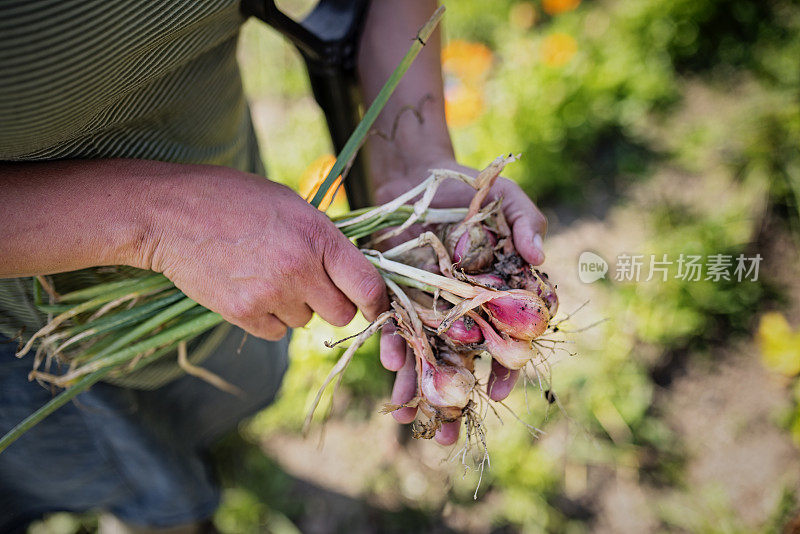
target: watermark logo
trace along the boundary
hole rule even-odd
[[[758,282],[760,264],[763,258],[760,254],[748,255],[717,254],[701,255],[681,254],[671,257],[667,254],[630,254],[624,253],[618,255],[610,276],[615,282],[649,282],[653,280],[663,282],[674,279],[690,282],[710,281],[715,283],[724,282]],[[579,256],[578,267],[579,279],[584,283],[592,283],[606,276],[610,269],[609,264],[596,253],[585,251]]]
[[[609,268],[608,264],[601,256],[589,251],[585,251],[579,256],[578,267],[578,275],[581,282],[588,284],[604,278]]]

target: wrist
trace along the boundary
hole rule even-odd
[[[380,176],[384,179],[375,190],[376,202],[383,203],[389,201],[404,193],[430,176],[430,171],[434,169],[448,169],[474,174],[473,170],[459,164],[451,154],[443,153],[437,157],[427,154],[419,160],[407,166],[390,168],[380,171]],[[446,181],[441,185],[446,189],[451,185],[450,181]]]
[[[132,194],[125,203],[126,208],[123,212],[123,222],[119,227],[116,241],[119,245],[116,251],[117,263],[147,270],[162,272],[164,244],[177,234],[182,224],[187,220],[190,200],[194,195],[193,189],[198,185],[201,166],[153,162],[148,162],[137,169],[135,174],[131,176]]]
[[[373,135],[369,141],[368,149],[370,173],[373,177],[376,191],[383,188],[386,183],[396,180],[417,183],[427,176],[426,171],[431,168],[455,161],[452,145],[449,137],[446,133],[430,131],[434,125],[416,124],[404,125],[405,119],[418,120],[409,114],[401,119],[398,127],[388,130],[394,132],[394,136]],[[401,136],[399,132],[407,132],[406,136]]]
[[[165,223],[156,215],[159,209],[172,202],[165,189],[187,166],[134,159],[105,159],[6,164],[3,169],[5,199],[9,207],[9,214],[0,227],[0,242],[2,246],[0,257],[0,277],[15,277],[71,271],[91,267],[114,265],[128,265],[145,269],[151,268],[153,252]]]

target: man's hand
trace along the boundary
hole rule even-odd
[[[0,229],[0,278],[63,272],[103,265],[128,265],[162,272],[190,297],[256,336],[274,340],[283,337],[287,327],[305,326],[314,311],[334,326],[349,323],[358,307],[370,319],[388,308],[384,284],[376,270],[326,216],[312,207],[290,189],[257,176],[224,167],[180,164],[128,159],[7,164],[0,166],[6,211]]]
[[[163,273],[191,298],[256,336],[272,340],[283,338],[288,327],[303,327],[316,311],[323,320],[339,327],[349,323],[358,308],[371,320],[388,307],[383,281],[375,269],[325,215],[312,207],[290,189],[259,177],[220,167],[188,166],[190,176],[161,185],[155,222],[146,241],[145,266]]]
[[[504,178],[498,178],[486,202],[502,197],[504,213],[512,229],[515,247],[525,260],[534,265],[543,263],[542,239],[547,229],[546,220],[529,198],[514,182]],[[401,337],[385,328],[382,334],[380,347],[381,363],[389,370],[397,373],[390,403],[399,405],[408,402],[416,395],[416,385],[415,358]],[[456,170],[475,177],[479,171],[459,165],[452,159],[447,159],[410,172],[408,176],[389,181],[378,193],[379,202],[385,202],[397,196],[428,176],[428,168],[446,168]],[[433,202],[433,207],[467,207],[476,190],[462,183],[448,180],[442,185]],[[491,373],[486,390],[493,400],[501,400],[507,397],[516,382],[519,372],[506,369],[493,360],[491,366]],[[435,437],[440,444],[447,445],[454,443],[458,438],[460,422],[444,424]],[[416,416],[416,408],[402,408],[392,413],[399,423],[410,423]]]

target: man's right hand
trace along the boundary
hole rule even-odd
[[[288,328],[306,325],[313,311],[335,326],[350,322],[358,307],[370,320],[389,307],[384,285],[376,270],[338,229],[322,214],[289,189],[263,178],[223,167],[118,159],[0,164],[4,201],[0,231],[0,278],[57,273],[98,266],[123,264],[163,272],[188,296],[256,336],[274,340],[282,337]]]
[[[228,321],[259,337],[275,341],[284,336],[288,327],[302,327],[310,320],[313,312],[332,325],[343,326],[351,321],[358,307],[370,321],[389,307],[384,284],[378,272],[324,214],[313,208],[289,188],[259,177],[220,167],[190,166],[190,176],[165,183],[152,206],[154,219],[143,245],[142,258],[150,269],[163,273],[193,300],[220,314]]]

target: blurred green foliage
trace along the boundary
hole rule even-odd
[[[580,205],[589,204],[594,182],[608,182],[643,171],[649,154],[636,132],[641,120],[650,110],[668,105],[677,98],[676,82],[665,44],[653,43],[649,36],[660,19],[649,19],[632,10],[641,9],[640,3],[619,3],[610,8],[578,9],[528,29],[516,28],[507,22],[494,27],[498,65],[487,87],[487,111],[476,123],[453,133],[459,157],[469,164],[480,167],[492,158],[499,146],[523,154],[523,160],[508,169],[508,174],[520,182],[529,194],[540,202],[568,201]],[[575,40],[577,51],[566,64],[553,66],[542,61],[543,42],[549,36],[565,34]],[[460,4],[449,21],[458,29],[463,9]]]
[[[492,68],[475,89],[479,98],[467,104],[481,107],[474,120],[451,128],[460,161],[479,168],[502,152],[522,152],[523,158],[506,171],[542,206],[565,206],[595,213],[596,192],[622,197],[631,185],[650,179],[659,165],[670,165],[688,174],[722,176],[732,194],[712,209],[690,203],[655,203],[640,222],[647,230],[644,254],[735,254],[752,252],[751,243],[758,237],[761,202],[781,207],[786,224],[798,231],[800,108],[796,97],[800,81],[800,7],[791,1],[697,0],[585,1],[575,9],[546,14],[539,2],[461,0],[449,3],[444,28],[445,42],[460,40],[484,44],[492,53]],[[526,531],[584,531],[587,524],[580,507],[564,504],[565,474],[569,469],[606,468],[635,471],[662,484],[682,484],[681,446],[653,408],[654,372],[664,354],[692,350],[750,335],[758,307],[777,293],[768,283],[688,282],[672,278],[664,283],[606,284],[608,321],[596,329],[601,343],[591,349],[591,357],[567,357],[559,366],[553,382],[575,430],[562,456],[537,446],[523,425],[505,423],[491,437],[492,464],[480,492],[493,498],[489,522]],[[269,168],[290,184],[308,162],[328,149],[319,114],[293,113],[309,104],[301,63],[273,36],[249,26],[247,36],[243,59],[246,87],[256,102],[262,96],[290,102],[291,119],[265,143]],[[317,324],[296,334],[292,346],[293,365],[278,403],[258,416],[249,429],[256,434],[298,430],[311,394],[340,353],[321,348],[321,341],[351,334]],[[747,530],[713,487],[691,508],[683,501],[664,506],[658,517],[664,527],[691,531],[736,532]],[[387,396],[391,377],[379,367],[375,344],[362,349],[345,376],[342,408],[351,418]],[[692,84],[742,89],[745,93],[728,116],[684,121],[675,119]],[[455,481],[449,499],[469,508],[475,480]],[[220,512],[219,523],[227,525],[246,497],[238,487]],[[524,417],[529,424],[546,424],[544,400],[530,392],[535,409]],[[518,388],[507,403],[524,407],[527,393]],[[236,527],[245,530],[254,524],[242,514]],[[307,130],[319,134],[319,138],[296,137]],[[551,405],[548,418],[563,417]],[[277,507],[290,517],[298,511]]]
[[[797,8],[786,2],[644,0],[636,2],[585,3],[576,10],[547,19],[528,28],[515,25],[519,2],[493,2],[490,11],[482,2],[459,2],[447,15],[448,36],[483,41],[497,54],[497,67],[487,87],[487,113],[469,127],[454,132],[457,150],[464,161],[478,167],[496,155],[498,146],[525,154],[520,163],[508,169],[508,174],[518,180],[534,198],[542,202],[567,201],[583,205],[591,203],[592,184],[640,176],[652,153],[641,133],[649,111],[666,112],[678,100],[681,81],[678,72],[690,66],[696,71],[733,65],[742,66],[775,86],[792,90],[800,85]],[[567,34],[577,42],[577,52],[566,65],[554,67],[541,61],[542,41],[552,34]]]

